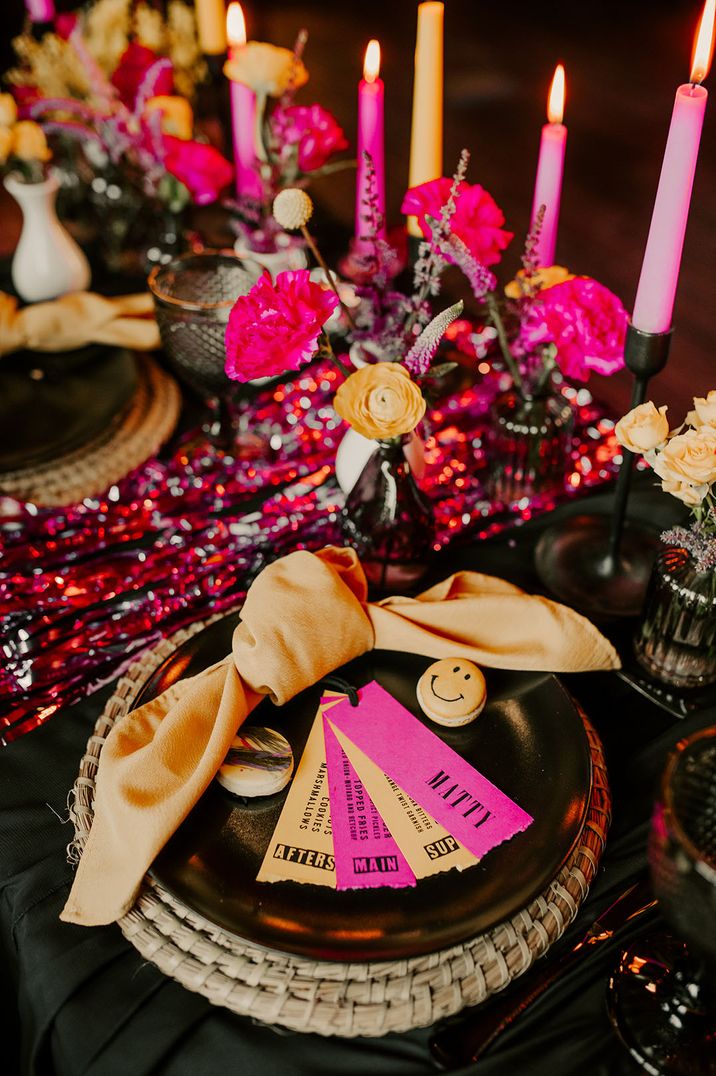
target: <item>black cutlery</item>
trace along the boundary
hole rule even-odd
[[[524,989],[492,1004],[487,1011],[474,1010],[472,1015],[440,1028],[430,1041],[430,1050],[434,1060],[445,1069],[475,1062],[514,1021],[521,1014],[553,984],[598,949],[613,939],[616,934],[656,906],[646,875],[620,895],[591,925],[580,941],[557,960],[544,966],[528,976]]]

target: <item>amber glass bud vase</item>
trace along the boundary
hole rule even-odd
[[[416,484],[404,453],[404,444],[408,437],[375,442],[376,447],[347,498],[342,519],[343,532],[347,540],[359,553],[369,583],[379,592],[399,592],[418,583],[427,570],[435,535],[435,522],[432,507]]]

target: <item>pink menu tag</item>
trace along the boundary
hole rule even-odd
[[[336,886],[337,890],[383,887],[399,888],[416,886],[415,876],[367,792],[324,715],[323,721],[336,874]]]
[[[425,811],[477,857],[482,857],[490,850],[530,826],[533,818],[427,728],[374,680],[359,691],[359,707],[352,707],[347,699],[334,706],[323,721],[333,725],[422,807]]]

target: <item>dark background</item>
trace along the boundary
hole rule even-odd
[[[506,256],[502,272],[505,282],[518,264],[521,242],[529,221],[540,128],[545,119],[546,94],[556,61],[566,64],[568,144],[557,259],[577,272],[593,275],[617,293],[632,308],[676,86],[688,79],[693,34],[701,9],[701,0],[651,2],[598,0],[498,3],[485,0],[446,0],[445,173],[450,174],[464,145],[473,153],[468,179],[483,183],[503,209],[516,238]],[[251,36],[290,46],[302,25],[311,32],[305,58],[312,77],[300,100],[319,100],[336,113],[352,143],[355,135],[356,91],[366,42],[375,35],[381,41],[386,89],[386,137],[390,219],[396,223],[407,177],[416,3],[412,0],[283,2],[246,0],[244,7]],[[675,312],[675,334],[668,368],[653,384],[651,397],[669,405],[673,424],[680,422],[692,396],[716,386],[713,316],[716,292],[716,115],[713,101],[707,111]],[[353,216],[354,179],[350,171],[317,182],[314,191],[319,205],[349,226]],[[609,380],[594,378],[592,389],[618,412],[628,406],[630,391],[628,374]],[[11,63],[10,37],[22,24],[22,0],[3,0],[2,70]],[[0,248],[11,250],[20,222],[6,195],[0,206]],[[58,11],[75,5],[57,2]]]

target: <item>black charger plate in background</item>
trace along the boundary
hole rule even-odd
[[[591,787],[591,756],[580,712],[559,680],[552,675],[484,669],[488,687],[488,706],[474,723],[453,731],[432,724],[420,712],[415,695],[416,682],[432,658],[376,649],[344,666],[338,673],[358,687],[374,679],[452,747],[535,818],[530,828],[489,852],[479,864],[463,872],[451,871],[418,881],[417,888],[337,891],[325,887],[291,882],[259,883],[255,879],[288,791],[268,797],[239,801],[214,782],[154,862],[150,874],[188,907],[226,931],[262,947],[322,960],[387,960],[436,951],[470,939],[494,927],[527,906],[554,879],[580,836],[586,815]],[[235,614],[211,625],[179,647],[141,688],[134,705],[144,703],[181,678],[195,674],[230,652],[232,632],[239,616]],[[266,699],[250,716],[248,724],[267,726],[283,733],[290,741],[298,765],[322,692],[316,685],[279,708]]]
[[[136,355],[127,349],[90,345],[76,351],[56,353],[20,352],[3,358],[0,366],[0,473],[50,462],[92,442],[119,420],[137,388],[138,376]]]

